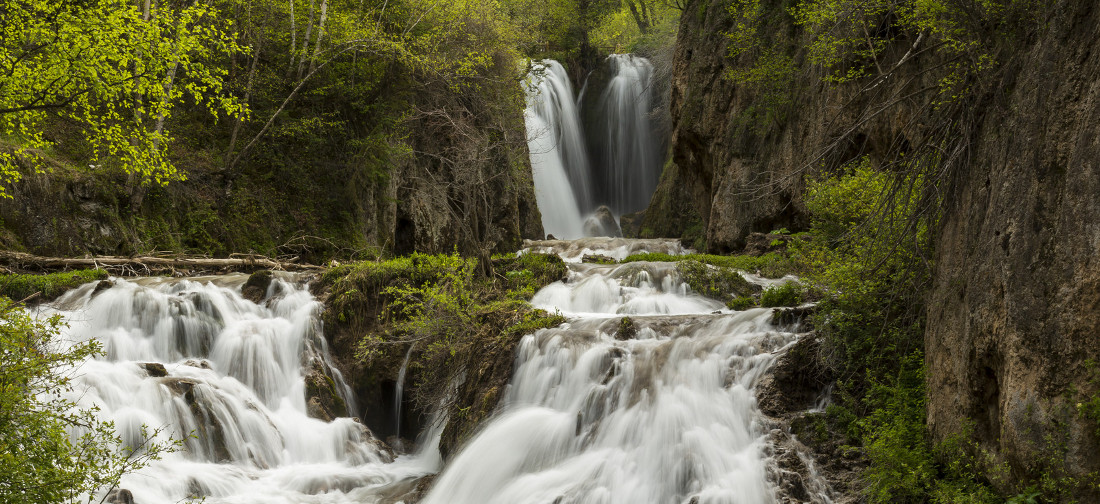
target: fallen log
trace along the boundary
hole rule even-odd
[[[243,255],[237,254],[228,258],[217,258],[178,256],[172,257],[138,256],[133,257],[101,256],[74,258],[38,256],[20,252],[0,251],[0,264],[12,271],[54,272],[76,269],[103,269],[117,276],[139,276],[169,274],[175,276],[236,272],[250,273],[260,270],[293,271],[320,271],[325,269],[321,266],[285,261],[281,261],[258,255]]]

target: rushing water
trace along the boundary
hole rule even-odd
[[[525,336],[518,345],[513,377],[496,412],[442,470],[423,502],[435,504],[704,503],[774,503],[774,464],[768,457],[767,429],[756,409],[753,387],[780,350],[798,337],[771,325],[769,309],[732,312],[718,302],[691,292],[672,263],[641,262],[607,265],[570,262],[568,278],[541,289],[531,300],[536,307],[565,314],[569,323]],[[67,317],[69,340],[102,340],[107,354],[81,365],[76,385],[82,406],[97,406],[128,443],[141,444],[144,425],[185,441],[183,449],[121,481],[139,504],[174,503],[191,496],[205,497],[208,503],[397,503],[421,477],[441,471],[438,442],[442,422],[430,422],[432,432],[420,433],[420,453],[396,456],[365,427],[349,417],[326,422],[309,417],[305,383],[310,373],[326,372],[348,405],[355,401],[330,359],[318,318],[319,303],[290,275],[275,280],[261,305],[240,297],[243,274],[223,277],[123,280],[97,293],[93,283],[67,294],[50,309]],[[638,252],[683,253],[676,241],[593,239],[529,242],[526,252],[552,252],[574,260],[587,252],[615,256]]]
[[[519,345],[513,378],[498,412],[443,470],[424,502],[432,504],[549,503],[729,503],[762,504],[776,502],[767,453],[766,431],[755,405],[754,385],[774,360],[773,352],[793,342],[797,336],[770,325],[770,310],[728,311],[719,302],[691,293],[672,264],[639,262],[620,265],[570,264],[569,278],[538,291],[532,302],[539,308],[562,311],[569,319],[568,324],[526,336]],[[567,242],[539,242],[538,248],[567,253],[577,245]],[[623,314],[631,317],[634,334],[629,339],[620,334]],[[608,249],[619,249],[621,241],[605,240]],[[583,248],[599,250],[597,241],[589,240]]]
[[[653,131],[651,114],[653,106],[653,66],[647,59],[629,54],[612,54],[605,61],[610,79],[603,90],[589,90],[600,94],[595,102],[596,112],[585,133],[591,150],[591,164],[594,168],[592,175],[598,202],[609,206],[615,215],[645,210],[658,183],[661,171],[661,144]]]
[[[651,63],[644,58],[626,54],[608,56],[603,71],[609,77],[603,89],[585,89],[596,96],[589,111],[580,110],[566,71],[559,62],[549,60],[533,63],[527,89],[526,125],[537,201],[546,232],[561,240],[585,237],[584,219],[595,211],[598,205],[607,205],[615,216],[644,209],[657,185],[661,168],[661,143],[653,132],[651,115],[652,103],[653,71]],[[592,117],[591,124],[583,124],[581,116]]]
[[[525,118],[537,204],[541,212],[545,231],[559,238],[578,238],[583,236],[583,224],[582,213],[591,205],[588,185],[589,173],[587,156],[572,86],[561,64],[551,59],[534,65],[528,82]]]
[[[68,322],[67,339],[80,342],[94,337],[104,343],[105,356],[82,364],[75,384],[81,406],[97,406],[103,419],[113,421],[121,437],[133,446],[141,445],[143,425],[184,442],[183,449],[137,473],[124,477],[121,486],[131,491],[138,504],[175,503],[192,496],[205,497],[207,503],[240,503],[377,502],[400,481],[437,471],[440,463],[431,441],[427,453],[397,458],[359,422],[347,417],[325,422],[308,416],[304,380],[310,371],[329,374],[343,400],[354,408],[350,391],[331,362],[317,315],[320,305],[305,288],[288,277],[273,282],[262,306],[240,297],[244,274],[181,280],[154,278],[131,281],[114,279],[115,286],[97,293],[90,284],[68,294],[55,305]]]

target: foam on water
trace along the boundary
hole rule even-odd
[[[439,456],[430,440],[425,453],[397,458],[359,422],[347,417],[326,422],[309,417],[305,400],[305,374],[319,370],[332,378],[341,397],[354,413],[354,395],[332,363],[318,319],[320,305],[305,287],[288,276],[273,281],[263,306],[240,297],[244,274],[182,280],[157,278],[134,281],[113,278],[114,286],[97,293],[90,284],[66,295],[51,308],[68,319],[67,341],[101,340],[106,354],[79,366],[75,386],[79,405],[98,408],[101,419],[114,421],[120,435],[130,446],[142,445],[144,427],[161,430],[161,441],[171,437],[184,441],[183,449],[122,480],[121,487],[130,490],[139,504],[174,503],[191,496],[206,497],[206,503],[232,502],[236,503],[373,502],[381,499],[387,487],[439,470]],[[152,364],[162,364],[168,375],[148,371]]]

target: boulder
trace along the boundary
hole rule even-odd
[[[252,273],[242,287],[242,297],[258,304],[265,298],[269,287],[272,281],[272,272],[268,270],[263,270]]]
[[[608,206],[603,205],[598,208],[594,214],[587,219],[584,225],[584,231],[586,236],[591,237],[622,237],[622,232],[615,218]]]
[[[163,364],[159,363],[139,363],[138,366],[146,371],[149,377],[159,378],[160,377],[165,377],[169,374]]]

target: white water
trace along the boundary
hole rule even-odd
[[[583,228],[582,209],[590,206],[587,159],[572,87],[561,64],[552,60],[535,63],[526,88],[527,104],[525,119],[537,204],[541,212],[545,232],[561,239],[579,238],[584,236]]]
[[[55,305],[70,324],[65,336],[76,342],[96,338],[103,342],[106,356],[81,364],[75,386],[81,406],[99,406],[101,419],[113,420],[122,438],[132,445],[140,445],[142,424],[184,441],[184,449],[122,480],[121,487],[130,490],[138,504],[175,503],[190,496],[206,496],[206,503],[331,503],[376,502],[407,480],[439,470],[436,442],[427,441],[428,452],[396,459],[364,426],[349,418],[339,418],[330,423],[308,417],[305,399],[305,374],[319,368],[332,377],[345,401],[352,405],[350,391],[331,363],[317,316],[320,306],[305,288],[288,277],[273,282],[263,307],[240,297],[244,274],[183,280],[155,278],[130,281],[115,279],[115,286],[93,295],[93,284],[68,293]],[[163,363],[167,377],[151,377],[141,363]]]
[[[563,66],[552,59],[534,63],[527,84],[527,106],[525,117],[537,203],[542,214],[544,230],[560,240],[585,237],[584,222],[600,205],[607,205],[615,216],[641,210],[647,206],[659,179],[662,162],[659,142],[651,127],[653,68],[647,59],[627,54],[616,54],[607,57],[609,80],[595,101],[595,118],[586,131],[572,86]]]
[[[691,294],[670,264],[640,262],[623,265],[570,264],[569,279],[543,288],[532,300],[537,307],[565,312],[570,323],[526,336],[519,345],[513,378],[497,413],[442,471],[424,502],[430,504],[705,503],[771,503],[776,501],[769,475],[765,429],[756,408],[753,387],[775,358],[772,352],[794,341],[797,335],[779,331],[770,324],[770,309],[731,312],[715,301]],[[633,339],[615,339],[623,313],[629,313],[639,331]],[[570,250],[565,242],[538,242],[543,249]]]
[[[612,77],[599,97],[597,117],[601,119],[588,134],[596,145],[601,146],[600,154],[590,162],[596,169],[594,176],[599,179],[595,186],[602,188],[601,203],[607,204],[616,215],[639,211],[646,208],[659,180],[663,161],[660,157],[660,145],[652,130],[650,114],[652,108],[653,66],[647,59],[629,54],[612,54],[606,60]]]

